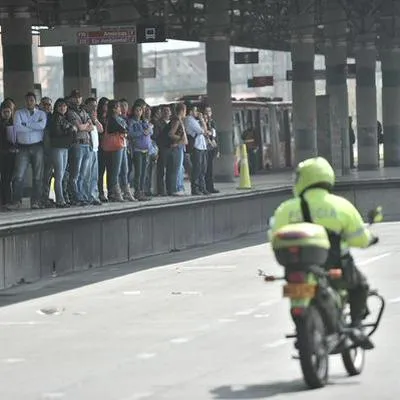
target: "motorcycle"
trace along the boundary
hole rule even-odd
[[[290,313],[296,329],[296,334],[285,335],[289,339],[296,339],[295,346],[299,354],[293,358],[300,360],[301,368],[305,382],[312,389],[324,387],[328,381],[329,367],[329,356],[340,354],[345,368],[349,376],[354,376],[362,373],[365,363],[365,350],[357,344],[357,335],[360,329],[351,326],[351,321],[348,302],[348,293],[342,279],[343,269],[333,267],[328,269],[323,267],[327,261],[330,244],[326,230],[322,226],[310,223],[299,223],[282,227],[273,236],[271,242],[277,262],[285,268],[285,277],[279,277],[265,274],[261,269],[258,274],[267,282],[287,281],[283,288],[283,297],[290,299]],[[365,323],[361,328],[370,337],[378,329],[385,307],[385,299],[374,289],[368,295],[379,300],[379,306],[376,320],[371,323]],[[382,208],[378,208],[367,213],[369,224],[382,221]]]

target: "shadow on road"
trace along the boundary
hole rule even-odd
[[[35,283],[25,284],[8,289],[0,291],[0,307],[6,306],[24,301],[47,296],[116,278],[128,275],[137,272],[149,269],[181,263],[225,252],[241,249],[266,243],[266,233],[247,235],[234,240],[185,250],[131,261],[126,263],[117,265],[97,268],[68,274],[53,278],[45,279]],[[254,268],[256,274],[257,265]]]
[[[257,384],[245,386],[242,388],[235,389],[235,386],[223,386],[213,389],[211,393],[214,399],[264,399],[284,394],[299,392],[307,390],[306,386],[302,380],[296,380],[292,381],[283,381],[264,384]]]
[[[222,399],[228,400],[241,399],[265,399],[287,394],[311,391],[310,390],[301,378],[296,380],[288,381],[282,381],[262,384],[246,385],[221,386],[210,391],[210,392],[215,400]],[[349,380],[347,376],[332,375],[330,380],[327,386],[334,386],[332,385],[344,386],[359,385],[359,381]],[[322,396],[324,388],[322,388],[320,392]]]

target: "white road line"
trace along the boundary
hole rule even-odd
[[[236,312],[235,315],[240,316],[247,316],[252,314],[257,310],[254,308],[246,310]]]
[[[259,303],[258,307],[267,307],[272,306],[280,302],[282,300],[268,300],[270,301],[266,301]]]
[[[276,348],[285,345],[289,342],[287,339],[282,339],[263,345],[263,348],[267,349]]]
[[[236,322],[236,319],[228,318],[222,318],[218,320],[218,322],[223,323],[229,323]]]
[[[385,258],[393,254],[390,252],[387,253],[384,253],[380,255],[373,257],[370,258],[366,260],[358,262],[356,262],[357,265],[362,266],[368,265],[375,262],[380,260],[381,259]]]
[[[59,399],[65,398],[65,393],[57,392],[53,392],[55,393],[45,393],[42,395],[42,399],[44,400],[48,400]]]
[[[156,353],[141,353],[136,356],[139,359],[144,359],[142,360],[154,358],[156,355]]]
[[[1,360],[2,363],[13,364],[24,362],[26,361],[26,359],[20,358],[9,358]]]
[[[183,271],[189,271],[216,270],[232,270],[237,268],[237,266],[231,265],[212,266],[206,265],[208,266],[186,266],[178,268]]]
[[[1,321],[0,324],[0,326],[25,326],[44,325],[48,325],[51,324],[47,322],[33,321],[29,321],[13,322]]]
[[[182,337],[180,338],[175,338],[170,340],[171,343],[177,344],[181,344],[189,342],[189,339],[187,338]]]
[[[123,293],[123,294],[129,296],[140,295],[141,293],[141,291],[126,291],[124,292]]]
[[[138,393],[128,397],[126,397],[120,400],[139,400],[143,399],[148,398],[154,395],[154,393],[150,392],[145,392],[141,393]]]
[[[393,304],[400,303],[400,297],[396,297],[398,298],[395,298],[388,300],[388,303]]]
[[[256,314],[255,313],[254,318],[267,318],[271,315],[267,314]]]

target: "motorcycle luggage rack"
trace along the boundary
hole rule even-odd
[[[375,332],[379,326],[385,309],[386,303],[383,297],[375,290],[369,292],[369,297],[375,297],[379,299],[381,303],[379,312],[377,318],[375,322],[364,324],[361,326],[364,328],[372,328],[370,332],[368,333],[368,337],[371,337]]]

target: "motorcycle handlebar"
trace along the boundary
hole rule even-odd
[[[375,236],[373,236],[370,242],[369,247],[374,245],[378,243],[379,242],[379,238]]]

